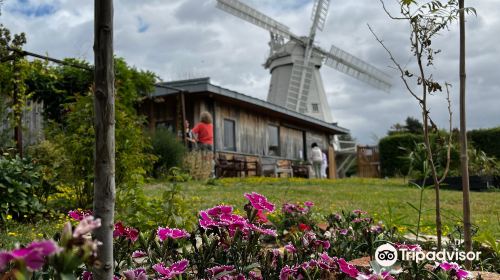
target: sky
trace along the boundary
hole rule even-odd
[[[114,53],[140,69],[153,71],[164,81],[210,76],[212,83],[245,94],[266,100],[270,79],[270,72],[262,66],[269,52],[269,32],[215,8],[215,0],[114,0]],[[421,119],[421,113],[418,103],[406,90],[387,54],[368,29],[369,24],[401,64],[412,69],[415,65],[409,46],[409,30],[406,22],[390,20],[378,0],[331,0],[329,11],[324,30],[316,34],[315,43],[326,50],[333,44],[381,69],[392,77],[393,86],[390,92],[381,91],[326,66],[320,69],[334,121],[340,126],[349,129],[360,145],[376,144],[395,123],[403,123],[408,116]],[[46,54],[56,58],[73,57],[93,61],[93,0],[4,0],[0,22],[15,33],[26,32],[28,41],[25,50]],[[466,16],[467,84],[467,128],[472,129],[496,127],[500,125],[500,76],[499,70],[500,54],[498,50],[500,29],[499,4],[496,0],[468,0],[465,5],[475,7],[477,15]],[[459,127],[459,44],[458,23],[454,22],[433,41],[434,48],[441,50],[428,70],[437,81],[451,83],[452,127]],[[247,4],[287,26],[297,35],[308,35],[311,22],[312,0],[241,0]],[[430,97],[430,113],[435,123],[441,128],[448,128],[448,114],[445,92]],[[395,0],[384,0],[390,12],[398,16],[399,9]],[[418,90],[413,82],[412,89]]]

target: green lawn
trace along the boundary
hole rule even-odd
[[[254,191],[265,195],[273,202],[279,205],[284,202],[301,202],[309,200],[314,202],[318,211],[323,214],[327,214],[341,210],[362,209],[369,212],[376,220],[382,221],[386,224],[395,224],[403,232],[414,228],[417,220],[417,212],[409,206],[408,202],[418,204],[419,192],[417,188],[408,186],[403,180],[393,179],[353,179],[319,180],[261,178],[251,178],[247,179],[228,179],[216,180],[211,186],[201,182],[194,182],[182,183],[182,193],[192,207],[192,214],[196,215],[197,211],[221,204],[230,204],[240,209],[247,202],[242,194]],[[16,242],[26,243],[31,240],[50,237],[55,233],[60,231],[67,218],[65,214],[61,213],[32,224],[20,224],[10,220],[6,231],[3,227],[0,231],[0,248],[12,248]],[[474,224],[478,226],[480,231],[490,231],[500,240],[500,191],[494,192],[471,192],[472,219]],[[443,215],[444,231],[449,233],[460,220],[462,213],[462,192],[442,189],[441,194],[441,202]],[[434,189],[429,189],[424,192],[424,198],[423,233],[434,234]],[[146,194],[151,195],[157,195],[164,189],[169,188],[169,183],[163,182],[155,182],[145,186]]]
[[[380,220],[387,224],[398,224],[400,230],[405,231],[409,228],[414,229],[417,222],[417,211],[407,203],[418,205],[419,197],[419,190],[415,187],[411,187],[401,179],[349,179],[327,180],[278,179],[270,178],[250,178],[248,179],[229,179],[217,180],[214,185],[190,182],[182,185],[184,193],[195,211],[208,208],[221,203],[233,205],[240,208],[246,201],[242,194],[254,191],[265,195],[272,201],[279,205],[284,202],[312,201],[316,204],[317,210],[323,214],[327,214],[341,210],[363,209],[369,212],[376,220]],[[472,221],[482,231],[490,231],[500,238],[500,192],[495,191],[487,192],[471,192]],[[444,229],[445,233],[452,231],[455,225],[460,223],[462,212],[462,192],[442,189],[441,194],[441,201]],[[434,189],[428,189],[424,192],[423,215],[424,233],[433,234],[435,206]],[[168,185],[160,182],[146,187],[149,194],[154,195]]]

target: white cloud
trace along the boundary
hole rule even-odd
[[[262,99],[266,98],[270,76],[269,72],[262,67],[268,53],[268,32],[215,8],[215,0],[142,0],[114,0],[115,52],[137,67],[154,71],[165,80],[198,76],[210,76],[213,83]],[[26,1],[5,0],[0,21],[14,32],[26,32],[28,37],[27,50],[48,54],[55,57],[78,57],[93,61],[93,0],[34,0]],[[322,74],[334,118],[342,126],[350,129],[353,135],[363,144],[373,143],[373,135],[383,136],[394,123],[404,121],[407,116],[420,117],[418,105],[406,91],[395,75],[392,93],[385,93],[374,89],[356,80],[327,67],[323,67]],[[394,75],[397,73],[386,67],[392,65],[382,47],[376,42],[366,26],[368,22],[391,49],[396,57],[404,63],[412,61],[408,45],[408,29],[403,23],[391,21],[384,13],[378,1],[369,0],[355,1],[332,1],[324,32],[317,33],[316,42],[327,50],[332,43]],[[470,1],[477,8],[478,17],[467,16],[467,52],[468,128],[476,128],[498,126],[500,122],[500,80],[497,73],[500,54],[496,49],[499,42],[500,20],[496,14],[497,2],[492,0]],[[246,0],[245,2],[288,26],[298,35],[305,35],[309,32],[312,0]],[[456,23],[436,40],[435,45],[444,51],[436,57],[435,77],[444,79],[453,84],[454,127],[458,125],[458,29]],[[431,112],[440,126],[446,127],[446,105],[440,97],[431,99]],[[56,9],[39,17],[12,11],[24,4],[32,8],[50,4]],[[387,1],[391,11],[397,12],[391,1]]]

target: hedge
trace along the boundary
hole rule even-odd
[[[414,149],[416,143],[423,142],[423,136],[407,133],[402,133],[389,136],[382,138],[379,143],[379,147],[381,171],[381,175],[384,177],[388,176],[389,177],[400,175],[407,175],[409,170],[409,160],[406,158],[410,151]]]
[[[468,132],[468,137],[470,140],[472,145],[477,149],[484,151],[488,156],[492,156],[500,160],[500,127],[494,127],[496,128],[472,130]]]

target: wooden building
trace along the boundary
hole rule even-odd
[[[312,143],[316,142],[328,156],[328,163],[334,163],[333,135],[349,133],[347,129],[338,126],[334,123],[329,123],[301,114],[262,100],[211,84],[209,78],[194,79],[157,84],[153,93],[141,103],[139,111],[147,116],[149,128],[153,130],[159,127],[165,127],[182,136],[184,119],[189,121],[191,128],[198,122],[202,111],[208,111],[213,115],[214,137],[214,151],[216,158],[224,157],[229,159],[235,156],[245,157],[247,161],[267,162],[274,161],[278,163],[278,170],[281,165],[292,167],[292,163],[306,162],[309,158]],[[335,164],[329,164],[329,168],[327,173],[330,178],[336,178]]]

